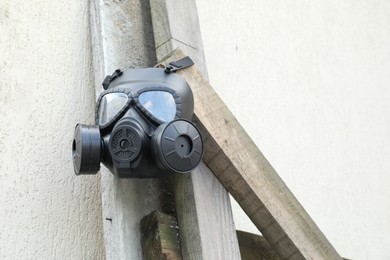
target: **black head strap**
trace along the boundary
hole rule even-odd
[[[174,62],[170,62],[168,66],[165,67],[165,72],[168,73],[175,72],[179,70],[187,68],[193,65],[194,63],[190,57],[188,56]]]

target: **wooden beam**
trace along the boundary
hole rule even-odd
[[[277,253],[276,253],[263,236],[237,230],[237,236],[239,244],[242,260],[256,260],[260,259],[265,260],[279,260],[281,259]],[[341,258],[344,260],[349,260],[351,259]]]
[[[146,216],[141,220],[141,240],[143,251],[143,259],[146,260],[181,260],[182,258],[179,240],[179,229],[177,221],[175,217],[164,213],[159,211],[154,211]]]
[[[223,187],[204,163],[202,163],[189,175],[183,175],[178,177],[177,184],[175,192],[177,213],[179,222],[182,245],[182,251],[184,259],[241,259],[232,214],[230,201],[228,195]]]
[[[90,15],[91,35],[94,69],[94,78],[95,92],[97,97],[103,90],[101,84],[106,75],[111,75],[115,69],[120,68],[154,66],[156,62],[155,50],[153,43],[153,34],[151,24],[149,1],[119,1],[91,0],[90,5]],[[139,223],[142,217],[154,210],[161,209],[164,200],[159,180],[151,179],[142,180],[136,179],[127,180],[115,178],[103,165],[100,172],[101,183],[104,238],[104,242],[107,260],[114,259],[142,259],[142,253]],[[81,71],[79,73],[89,73]]]
[[[203,135],[205,147],[204,161],[224,186],[232,195],[277,253],[284,259],[342,259],[291,192],[236,119],[206,80],[203,79],[198,69],[194,65],[193,67],[177,72],[185,78],[191,87],[195,98],[195,121]],[[167,63],[181,58],[185,56],[182,51],[176,50],[165,62]]]
[[[281,259],[277,253],[271,247],[264,237],[250,233],[242,231],[237,231],[237,236],[242,260],[256,260],[260,259],[265,260],[279,260]]]
[[[189,175],[179,175],[176,179],[175,192],[177,215],[180,228],[181,246],[184,259],[208,259],[212,260],[219,259],[240,259],[240,256],[229,196],[225,189],[205,165],[201,165]],[[186,51],[196,63],[203,76],[207,78],[207,71],[198,19],[196,5],[194,0],[150,0],[157,60],[163,59],[175,49],[179,47]]]
[[[153,31],[146,25],[150,24],[149,1],[142,1],[138,4],[132,1],[123,1],[113,2],[101,0],[92,0],[90,9],[91,31],[96,91],[97,96],[101,93],[102,89],[100,84],[106,75],[110,74],[117,68],[153,66],[156,62],[156,53],[153,44]],[[165,208],[164,191],[167,187],[158,180],[125,180],[117,179],[106,169],[102,167],[100,175],[101,179],[106,259],[142,259],[142,253],[140,239],[139,222],[141,218],[153,210]],[[196,248],[201,249],[205,245],[211,245],[218,235],[219,237],[218,244],[230,246],[234,253],[224,259],[239,259],[238,245],[235,235],[229,237],[226,233],[235,234],[228,194],[211,173],[207,172],[202,176],[196,176],[196,178],[202,178],[213,185],[213,190],[194,192],[187,198],[198,205],[215,195],[214,204],[202,213],[194,211],[187,214],[186,210],[190,205],[186,204],[177,211],[183,223],[192,223],[182,229],[184,244],[187,252],[193,252],[190,258],[187,254],[187,259],[196,259],[200,256],[204,259],[216,259],[215,255],[224,250],[222,245],[218,250],[192,250]],[[199,57],[198,64],[204,62],[202,47],[198,44],[184,44],[185,39],[177,36],[171,39],[172,44],[159,48],[158,55],[165,57],[164,51],[172,51],[166,46],[174,46],[179,45],[190,50],[193,56]],[[220,215],[224,215],[228,218],[223,224],[218,221],[208,223],[214,226],[213,230],[223,230],[207,238],[207,234],[193,227],[195,223],[207,223],[210,215],[215,219]],[[192,177],[188,178],[179,178],[177,182],[186,185],[193,185]],[[191,236],[197,232],[198,244],[192,243]],[[191,8],[195,2],[175,1],[179,4],[188,4]],[[199,182],[196,187],[202,186]],[[187,9],[192,12],[197,10]],[[203,74],[207,74],[205,69]],[[185,197],[180,197],[185,201]]]
[[[197,11],[195,0],[150,0],[154,37],[157,59],[159,61],[163,59],[173,51],[174,49],[179,48],[192,57],[192,58],[197,65],[203,76],[203,77],[207,79],[207,68],[204,55],[202,38],[201,37]]]

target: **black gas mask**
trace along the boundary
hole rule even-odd
[[[103,83],[104,91],[97,100],[96,115],[96,125],[76,125],[72,149],[73,162],[76,175],[85,174],[95,174],[100,170],[100,161],[115,175],[121,178],[138,178],[161,177],[173,173],[186,173],[192,171],[201,161],[203,153],[203,142],[199,131],[191,121],[193,115],[194,103],[192,92],[186,81],[173,71],[178,68],[171,65],[165,69],[159,68],[150,68],[128,69],[123,71],[117,70],[112,76],[108,76]]]

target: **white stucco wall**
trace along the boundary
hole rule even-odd
[[[98,177],[78,177],[74,175],[71,157],[71,143],[76,122],[93,123],[95,99],[91,67],[91,49],[89,33],[89,12],[88,1],[23,1],[1,0],[0,7],[0,147],[0,259],[104,259],[104,252],[102,234],[101,204]]]
[[[198,0],[197,4],[210,82],[323,232],[342,256],[355,259],[390,259],[390,240],[388,234],[390,230],[390,22],[390,2],[385,0],[339,1],[262,1],[257,0],[239,1],[208,1]],[[235,219],[237,228],[256,232],[254,228],[236,206]]]
[[[390,119],[390,2],[383,0],[305,2],[301,1],[212,1],[197,0],[197,4],[210,81],[262,151],[341,255],[355,259],[388,259],[390,253],[389,224],[390,214]],[[77,122],[92,123],[94,111],[94,83],[92,77],[88,1],[21,1],[1,0],[0,5],[0,174],[0,259],[104,259],[99,178],[95,176],[75,177],[70,156],[70,148],[74,126]],[[256,231],[240,211],[235,209],[237,229]]]

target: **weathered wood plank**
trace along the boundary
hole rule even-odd
[[[260,259],[265,260],[277,260],[281,259],[277,253],[276,253],[263,236],[237,230],[237,236],[242,260],[256,260]],[[349,260],[351,259],[341,258],[344,260]]]
[[[179,229],[177,221],[175,217],[158,211],[153,211],[152,213],[144,217],[141,221],[141,240],[143,251],[143,259],[146,260],[181,260],[182,258],[179,240]]]
[[[180,230],[183,259],[208,259],[212,260],[219,259],[240,259],[240,256],[229,196],[227,192],[216,178],[205,165],[201,164],[192,174],[178,176],[176,180],[175,196],[177,213]],[[150,0],[157,60],[164,58],[179,46],[188,53],[200,69],[203,76],[207,78],[207,72],[195,1],[191,0]]]
[[[186,79],[192,88],[195,99],[195,121],[203,134],[205,146],[204,161],[225,187],[229,191],[281,258],[286,259],[341,259],[339,255],[275,171],[210,85],[204,80],[196,67],[191,68],[177,72]],[[174,52],[166,62],[168,62],[182,58],[184,54],[179,50]]]
[[[272,248],[269,244],[264,237],[250,233],[242,231],[237,231],[237,236],[239,244],[242,260],[256,260],[260,259],[265,260],[280,260],[279,256]]]
[[[174,49],[179,48],[192,58],[197,65],[203,76],[203,77],[207,79],[207,68],[204,55],[202,38],[201,37],[197,11],[195,0],[150,0],[154,37],[157,59],[158,61],[163,59],[173,51]]]
[[[229,197],[226,191],[216,178],[212,178],[213,174],[203,162],[189,175],[178,176],[176,191],[176,206],[180,229],[180,233],[182,244],[182,251],[184,259],[241,259],[236,234]]]
[[[103,89],[101,83],[106,75],[111,74],[115,69],[120,68],[153,66],[156,62],[154,48],[149,5],[149,1],[123,1],[91,0],[90,5],[90,14],[91,36],[93,55],[95,84],[97,97]],[[160,209],[162,204],[160,180],[127,180],[115,178],[103,165],[100,172],[102,195],[102,209],[106,259],[142,259],[142,250],[140,240],[140,234],[139,223],[142,217],[156,209]]]

